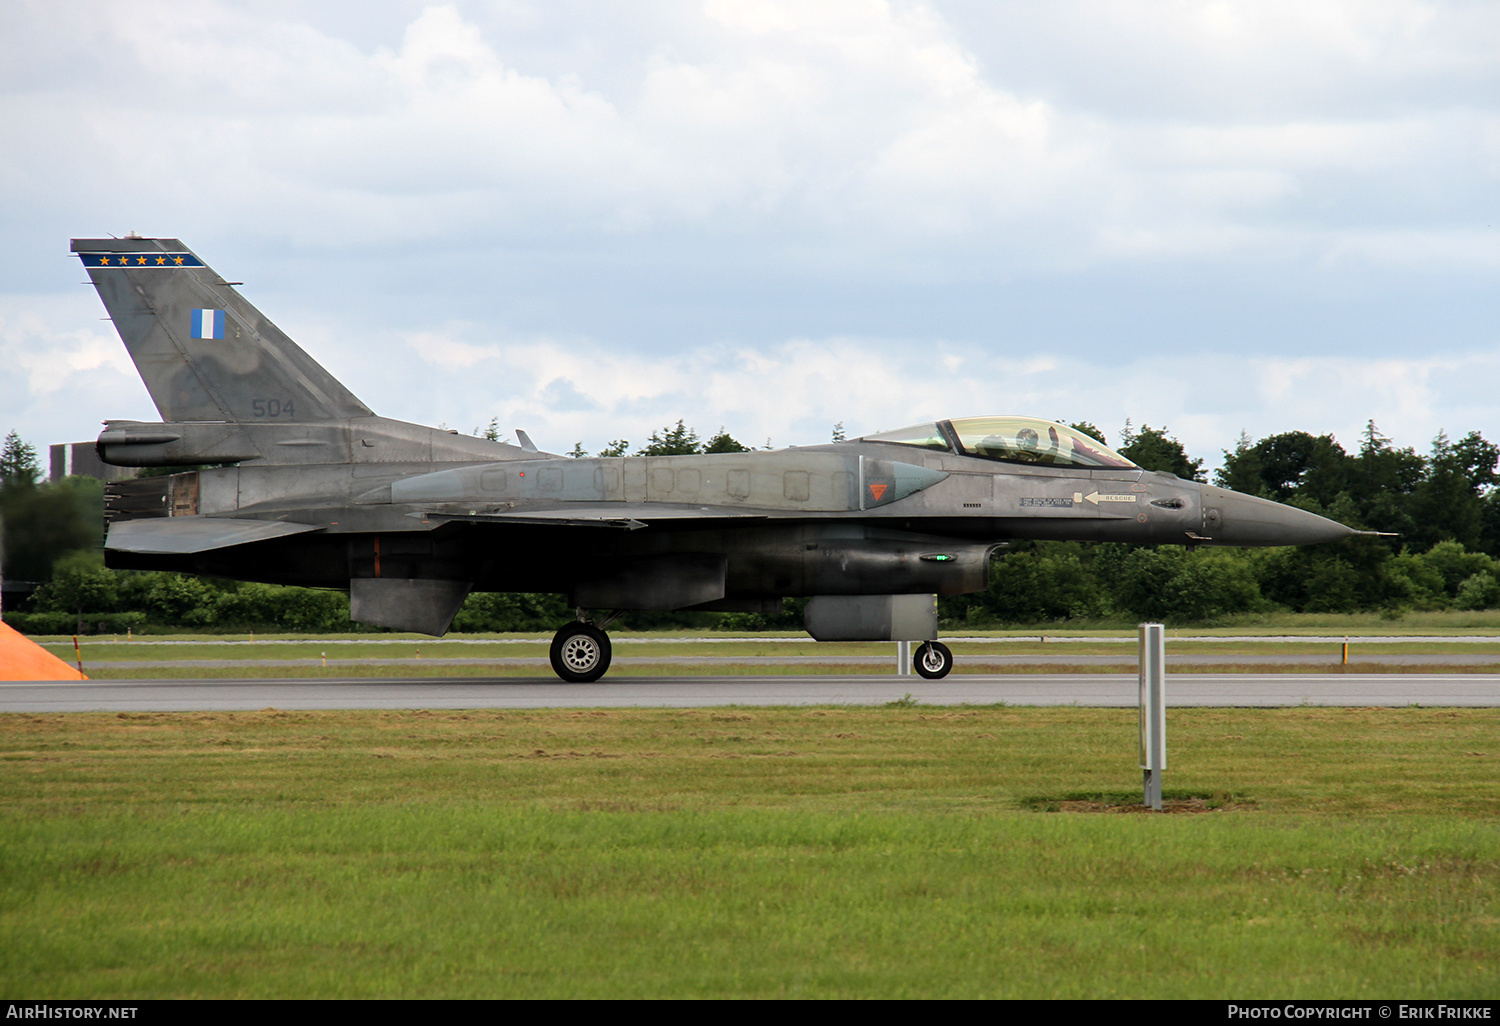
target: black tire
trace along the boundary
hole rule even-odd
[[[938,679],[944,677],[952,670],[953,658],[951,651],[940,642],[930,641],[922,644],[914,655],[913,666],[917,674],[926,679]]]
[[[612,647],[607,634],[590,624],[573,622],[560,629],[555,635],[550,648],[550,662],[556,674],[565,681],[576,683],[591,683],[601,678],[608,670],[612,656]]]

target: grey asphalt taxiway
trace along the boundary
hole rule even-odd
[[[183,711],[528,708],[587,707],[694,707],[740,705],[876,705],[909,697],[924,705],[980,705],[1130,707],[1138,703],[1136,674],[954,674],[939,681],[893,674],[833,675],[614,677],[592,684],[565,684],[553,678],[435,678],[161,681],[0,682],[0,712],[119,711]],[[1167,681],[1170,706],[1269,707],[1306,706],[1500,706],[1500,675],[1494,674],[1170,674]]]

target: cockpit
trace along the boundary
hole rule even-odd
[[[1000,416],[946,420],[863,436],[862,441],[891,443],[1002,461],[1084,468],[1137,469],[1135,464],[1112,450],[1096,439],[1066,425],[1035,418]]]

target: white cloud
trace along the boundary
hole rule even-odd
[[[0,366],[7,368],[0,376],[0,434],[14,429],[39,447],[56,442],[84,440],[94,438],[104,417],[157,419],[153,407],[120,341],[110,325],[101,321],[96,300],[81,289],[75,294],[45,297],[0,295]]]
[[[1363,198],[1364,230],[1390,231],[1379,210],[1403,220],[1434,173],[1459,197],[1493,190],[1500,119],[1492,105],[1434,121],[1425,109],[1350,111],[1313,102],[1294,117],[1183,117],[1168,107],[1120,119],[1010,81],[1011,67],[976,55],[993,48],[983,34],[960,35],[964,3],[728,1],[639,11],[659,36],[646,53],[561,20],[549,30],[637,67],[636,76],[529,72],[507,53],[507,27],[549,18],[544,7],[441,4],[415,10],[398,40],[364,49],[296,17],[296,9],[234,4],[35,5],[24,22],[34,46],[75,35],[110,54],[98,70],[83,60],[75,84],[52,68],[11,93],[0,120],[26,152],[63,164],[61,179],[14,154],[0,171],[19,191],[47,195],[75,189],[102,211],[120,208],[313,241],[442,242],[475,227],[535,246],[568,235],[631,235],[645,242],[687,229],[808,264],[865,266],[912,256],[950,266],[979,259],[994,269],[1072,268],[1151,256],[1265,259],[1266,217],[1290,238],[1326,227],[1284,223],[1328,203],[1349,204],[1340,177],[1380,180]],[[999,5],[1082,82],[1105,46],[1127,93],[1146,80],[1178,94],[1208,87],[1252,93],[1344,77],[1402,81],[1421,76],[1485,75],[1472,37],[1493,38],[1499,18],[1481,18],[1468,8],[1394,1],[1378,5],[1341,3],[1059,4],[1051,15]],[[1423,228],[1455,265],[1475,259],[1472,243],[1433,223]],[[1378,264],[1392,259],[1385,246],[1343,247],[1343,253]]]
[[[13,297],[0,297],[0,360],[9,370],[8,377],[24,379],[30,392],[35,395],[46,395],[67,389],[73,377],[81,372],[107,370],[126,377],[134,377],[134,369],[118,337],[110,326],[79,327],[80,296],[52,297],[51,302],[40,302],[33,296],[20,301]]]

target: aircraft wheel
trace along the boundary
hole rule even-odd
[[[550,648],[550,662],[557,675],[565,681],[577,683],[591,683],[601,678],[609,667],[612,655],[612,646],[606,633],[590,624],[573,622],[560,629],[555,635]]]
[[[952,670],[953,658],[951,651],[940,642],[930,641],[922,644],[915,654],[913,661],[915,671],[924,678],[935,679],[944,677]]]

